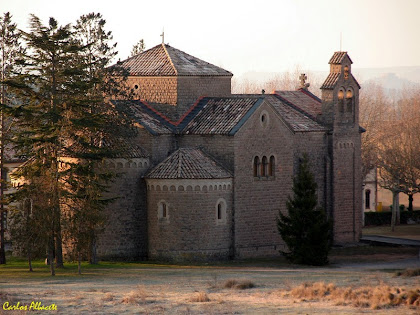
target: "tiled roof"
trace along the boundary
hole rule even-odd
[[[124,112],[136,122],[142,126],[151,133],[155,135],[162,134],[170,134],[174,131],[172,127],[169,123],[165,123],[165,119],[160,116],[155,112],[153,111],[142,102],[137,100],[113,100],[112,102],[117,108],[119,110]]]
[[[144,158],[148,157],[144,149],[139,146],[132,143],[121,137],[116,138],[106,137],[96,137],[94,140],[96,146],[111,150],[108,152],[102,152],[105,154],[109,154],[111,158]],[[61,153],[65,156],[73,156],[74,153],[77,153],[78,157],[82,158],[85,153],[88,157],[91,153],[91,150],[87,147],[82,146],[79,142],[67,148]]]
[[[339,51],[341,52],[335,52],[331,58],[329,62],[329,64],[341,64],[345,57],[347,56],[349,59],[351,63],[353,63],[349,56],[348,56],[347,52],[343,52]]]
[[[195,148],[180,148],[159,164],[144,177],[151,179],[212,179],[231,178],[232,174],[207,155],[200,150]]]
[[[341,73],[330,73],[326,79],[321,87],[321,89],[334,89],[337,83]],[[351,73],[350,74],[351,78],[353,79],[359,88],[360,90],[361,86],[360,85]]]
[[[330,73],[326,79],[321,87],[321,89],[334,89],[334,88],[337,83],[341,73],[336,72],[338,73],[332,72],[334,73]]]
[[[256,109],[263,100],[259,96],[255,97],[247,96],[249,97],[237,97],[215,98],[204,98],[201,102],[200,111],[186,125],[182,132],[185,134],[224,134],[226,135],[235,133],[236,131],[255,109]]]
[[[129,70],[130,75],[137,76],[219,76],[232,76],[232,73],[188,54],[172,47],[166,44],[160,44],[152,48],[128,59],[124,61],[122,61],[121,66]]]
[[[314,118],[315,118],[322,113],[322,109],[321,100],[310,92],[304,89],[300,89],[296,91],[275,91],[274,93],[280,96],[296,106],[301,109],[306,113],[310,114]]]
[[[289,127],[292,131],[297,132],[306,132],[325,131],[328,129],[314,120],[314,119],[310,114],[306,113],[295,105],[278,95],[274,94],[275,95],[267,96],[265,99],[278,113],[283,120]]]

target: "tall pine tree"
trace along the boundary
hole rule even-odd
[[[77,51],[79,47],[73,43],[70,25],[60,26],[55,19],[50,18],[47,26],[43,25],[38,17],[31,15],[30,22],[30,32],[22,32],[27,48],[26,53],[22,54],[20,61],[23,66],[23,72],[14,79],[9,81],[9,86],[15,88],[15,92],[22,103],[18,111],[19,121],[18,132],[14,140],[21,153],[29,159],[17,170],[16,175],[25,179],[25,183],[18,191],[16,195],[21,200],[31,198],[35,204],[43,204],[34,208],[42,212],[46,223],[49,227],[48,244],[48,257],[52,275],[55,275],[54,257],[58,266],[63,266],[61,234],[61,211],[62,173],[60,169],[60,154],[65,143],[65,139],[68,109],[77,101],[77,94],[74,87],[80,75],[80,69],[74,67],[77,62]]]
[[[0,264],[6,264],[5,247],[5,223],[7,211],[6,206],[6,198],[5,194],[6,182],[6,171],[5,167],[6,151],[6,147],[9,147],[9,140],[12,129],[13,122],[10,117],[5,113],[6,105],[11,106],[14,102],[13,95],[4,83],[8,79],[12,77],[17,67],[15,61],[17,54],[23,50],[20,44],[20,37],[15,23],[12,23],[12,17],[8,11],[0,19],[0,73],[1,77],[0,86]]]
[[[289,197],[286,206],[288,210],[288,216],[284,215],[280,210],[277,221],[278,229],[281,236],[288,247],[289,252],[282,252],[289,261],[301,264],[316,265],[324,265],[328,263],[328,255],[331,245],[331,222],[327,218],[323,209],[318,207],[317,197],[316,193],[317,185],[310,170],[308,157],[305,153],[301,161],[297,175],[293,180],[293,197]]]

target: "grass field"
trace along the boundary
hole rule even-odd
[[[0,314],[25,314],[25,312],[3,310],[4,303],[30,307],[32,302],[41,302],[43,306],[56,305],[59,314],[329,314],[418,314],[420,309],[415,303],[420,287],[420,276],[396,276],[396,272],[419,266],[416,249],[366,246],[333,248],[330,256],[331,264],[325,267],[305,267],[289,264],[282,259],[235,261],[221,264],[189,266],[147,263],[102,262],[98,265],[83,264],[83,274],[78,276],[76,263],[68,263],[64,269],[58,269],[55,278],[49,275],[48,267],[41,261],[33,262],[34,272],[27,272],[27,263],[20,259],[9,259],[9,264],[0,266]],[[48,310],[37,313],[49,314]]]
[[[416,224],[412,225],[396,225],[393,233],[390,226],[381,226],[367,227],[363,228],[362,233],[364,235],[378,235],[383,236],[398,237],[412,239],[420,240],[420,224]]]

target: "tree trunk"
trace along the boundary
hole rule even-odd
[[[5,224],[4,220],[6,212],[4,206],[4,189],[5,183],[6,177],[5,179],[4,160],[3,162],[4,156],[4,137],[3,133],[4,125],[4,120],[3,111],[1,111],[0,116],[0,264],[6,264],[5,245]]]
[[[413,194],[409,193],[411,194],[408,194],[408,199],[409,203],[408,207],[408,211],[413,211]]]
[[[91,247],[89,263],[92,264],[98,264],[97,254],[96,249],[96,237],[94,234],[91,240]]]
[[[51,276],[55,276],[55,272],[54,251],[54,239],[53,232],[52,235],[50,237],[48,244],[48,262],[50,265]]]
[[[59,221],[58,219],[58,221],[56,235],[55,245],[56,263],[57,268],[63,268],[64,266],[63,261],[62,244],[61,229],[61,225]]]
[[[400,225],[400,211],[401,213],[400,209],[399,204],[400,206],[399,201],[399,192],[396,197],[397,199],[396,217],[396,225]]]
[[[31,250],[32,249],[28,248],[28,255],[27,259],[28,257],[29,272],[33,272],[32,263]]]
[[[81,275],[81,253],[79,250],[78,255],[78,274]]]
[[[392,191],[393,199],[392,211],[391,224],[391,228],[392,232],[394,232],[396,223],[396,219],[397,209],[399,206],[399,202],[398,198],[399,192],[397,191]]]

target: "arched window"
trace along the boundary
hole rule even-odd
[[[261,166],[261,176],[266,177],[264,176],[268,176],[268,161],[266,156],[263,156]]]
[[[256,177],[260,176],[260,171],[259,173],[260,165],[260,161],[258,156],[257,156],[255,157],[254,158],[253,171],[254,177]]]
[[[163,220],[168,220],[169,216],[169,209],[168,204],[164,201],[160,201],[158,205],[158,219]]]
[[[340,89],[338,93],[338,98],[339,112],[344,112],[344,90],[342,90]]]
[[[275,165],[275,157],[273,156],[270,157],[268,172],[268,176],[274,176],[275,174],[274,175]]]
[[[350,89],[348,89],[346,93],[346,111],[351,113],[353,110],[353,91]]]
[[[346,81],[349,77],[349,67],[346,65],[344,68],[344,78]]]
[[[225,224],[227,215],[226,212],[227,207],[226,202],[223,198],[222,198],[218,200],[216,204],[216,224]]]
[[[366,209],[370,209],[370,196],[371,192],[370,190],[366,190],[365,193],[365,207]]]

